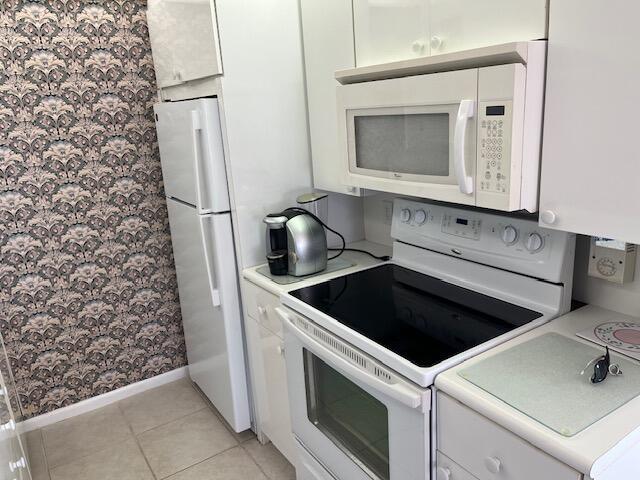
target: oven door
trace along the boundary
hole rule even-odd
[[[430,446],[430,390],[420,388],[310,321],[289,309],[278,307],[277,311],[283,320],[285,331],[285,353],[293,433],[305,448],[336,478],[354,480],[424,480],[429,478]]]
[[[465,204],[475,204],[476,138],[476,117],[478,68],[459,71],[368,82],[339,86],[337,91],[340,141],[346,175],[345,183],[371,189]]]

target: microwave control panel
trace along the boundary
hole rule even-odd
[[[509,194],[509,185],[511,166],[511,149],[512,101],[485,101],[479,102],[478,123],[478,150],[479,160],[478,165],[479,185],[480,191],[504,194]]]

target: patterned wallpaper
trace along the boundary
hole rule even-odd
[[[155,81],[145,17],[145,0],[0,0],[0,330],[6,342],[25,416],[40,414],[185,365],[186,361],[165,202],[152,111]]]

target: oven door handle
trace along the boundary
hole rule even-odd
[[[461,193],[466,194],[472,194],[474,189],[473,182],[473,178],[468,174],[466,164],[466,151],[465,147],[467,126],[470,120],[474,115],[475,100],[461,100],[457,115],[454,134],[453,157],[454,155],[454,169],[458,185]]]
[[[360,368],[333,352],[329,348],[313,338],[296,326],[289,313],[284,309],[276,306],[275,310],[289,330],[292,333],[304,344],[317,350],[322,352],[323,357],[354,378],[401,403],[411,408],[417,409],[424,405],[426,394],[405,384],[399,383],[394,383],[390,384],[385,382],[367,371]]]

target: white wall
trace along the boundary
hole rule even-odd
[[[222,105],[226,126],[228,166],[234,222],[240,267],[244,268],[265,262],[264,227],[262,220],[265,215],[295,205],[295,199],[300,194],[311,190],[311,166],[309,154],[301,40],[298,4],[297,0],[216,0],[216,5],[224,74],[222,78]]]
[[[590,237],[579,235],[577,240],[576,257],[576,266],[574,272],[574,284],[573,297],[578,300],[630,315],[640,317],[640,255],[636,264],[636,281],[622,286],[611,283],[604,280],[590,277],[587,274],[590,241]]]
[[[392,240],[390,235],[391,227],[391,219],[393,200],[399,195],[384,193],[377,193],[363,198],[364,207],[364,219],[365,239],[377,243],[390,246],[392,245]]]
[[[362,198],[335,193],[329,193],[328,214],[327,222],[328,226],[341,233],[345,238],[346,243],[359,241],[365,239],[364,220],[364,207]],[[327,231],[327,242],[330,247],[341,246],[341,240],[334,234]]]

